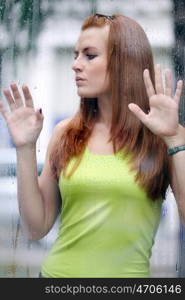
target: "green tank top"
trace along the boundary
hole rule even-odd
[[[121,151],[110,155],[100,155],[91,153],[87,147],[86,147],[83,157],[79,166],[74,173],[69,179],[64,178],[61,171],[59,182],[59,187],[62,198],[61,220],[57,237],[53,246],[45,258],[41,270],[44,277],[54,278],[95,277],[126,277],[150,277],[150,271],[149,261],[156,231],[159,224],[162,200],[153,201],[147,197],[146,193],[134,180],[135,172],[131,172],[128,157],[124,157]],[[71,158],[67,168],[71,168],[76,158]]]

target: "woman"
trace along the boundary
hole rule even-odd
[[[16,84],[10,84],[11,91],[5,88],[4,93],[12,112],[8,113],[1,103],[0,107],[16,146],[17,162],[18,195],[21,218],[31,239],[39,239],[45,236],[52,227],[61,210],[61,221],[57,239],[42,265],[42,277],[150,277],[149,261],[154,238],[159,223],[161,207],[169,183],[173,189],[182,221],[185,221],[185,186],[183,178],[185,159],[185,135],[184,128],[178,124],[178,105],[182,88],[182,81],[178,81],[175,96],[172,95],[172,83],[170,71],[165,72],[165,89],[163,86],[160,65],[154,70],[151,48],[143,30],[133,19],[120,15],[107,16],[95,14],[84,21],[80,35],[75,48],[75,55],[73,67],[76,77],[77,90],[81,100],[79,109],[74,116],[57,124],[48,147],[45,163],[41,175],[37,177],[36,142],[43,126],[43,118],[42,111],[35,111],[31,95],[27,86],[22,87],[25,100],[25,106]]]

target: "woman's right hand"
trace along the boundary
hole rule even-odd
[[[24,102],[18,89],[17,85],[14,83],[10,85],[11,93],[9,89],[4,89],[3,92],[4,96],[5,96],[10,108],[10,112],[6,109],[0,100],[0,110],[7,124],[9,131],[14,143],[16,148],[35,146],[38,138],[43,126],[43,122],[44,118],[40,110],[35,111],[33,101],[29,89],[26,85],[22,86],[22,89],[24,97]]]

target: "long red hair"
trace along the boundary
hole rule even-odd
[[[106,17],[95,15],[89,16],[84,22],[81,29],[85,30],[91,27],[101,27],[109,24],[110,28],[108,44],[108,60],[107,71],[109,75],[110,81],[112,108],[112,119],[110,135],[110,140],[113,144],[114,152],[124,149],[124,153],[131,153],[131,169],[137,170],[135,180],[144,188],[148,196],[154,200],[165,196],[166,190],[169,184],[170,168],[170,162],[167,156],[167,149],[162,139],[155,135],[145,126],[128,110],[128,103],[137,103],[146,114],[150,110],[149,103],[143,79],[143,71],[147,68],[150,73],[151,79],[154,85],[154,67],[152,51],[149,42],[145,33],[141,26],[136,22],[128,17],[116,14],[112,16],[112,19]],[[57,140],[50,156],[50,162],[53,175],[58,181],[62,169],[65,176],[69,177],[74,173],[80,162],[89,138],[91,134],[98,117],[98,99],[94,99],[81,98],[79,109],[73,117]],[[66,168],[69,161],[73,156],[77,157],[76,163],[68,174],[66,174]]]

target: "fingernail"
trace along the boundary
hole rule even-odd
[[[40,107],[39,112],[41,115],[42,113],[42,109]]]

